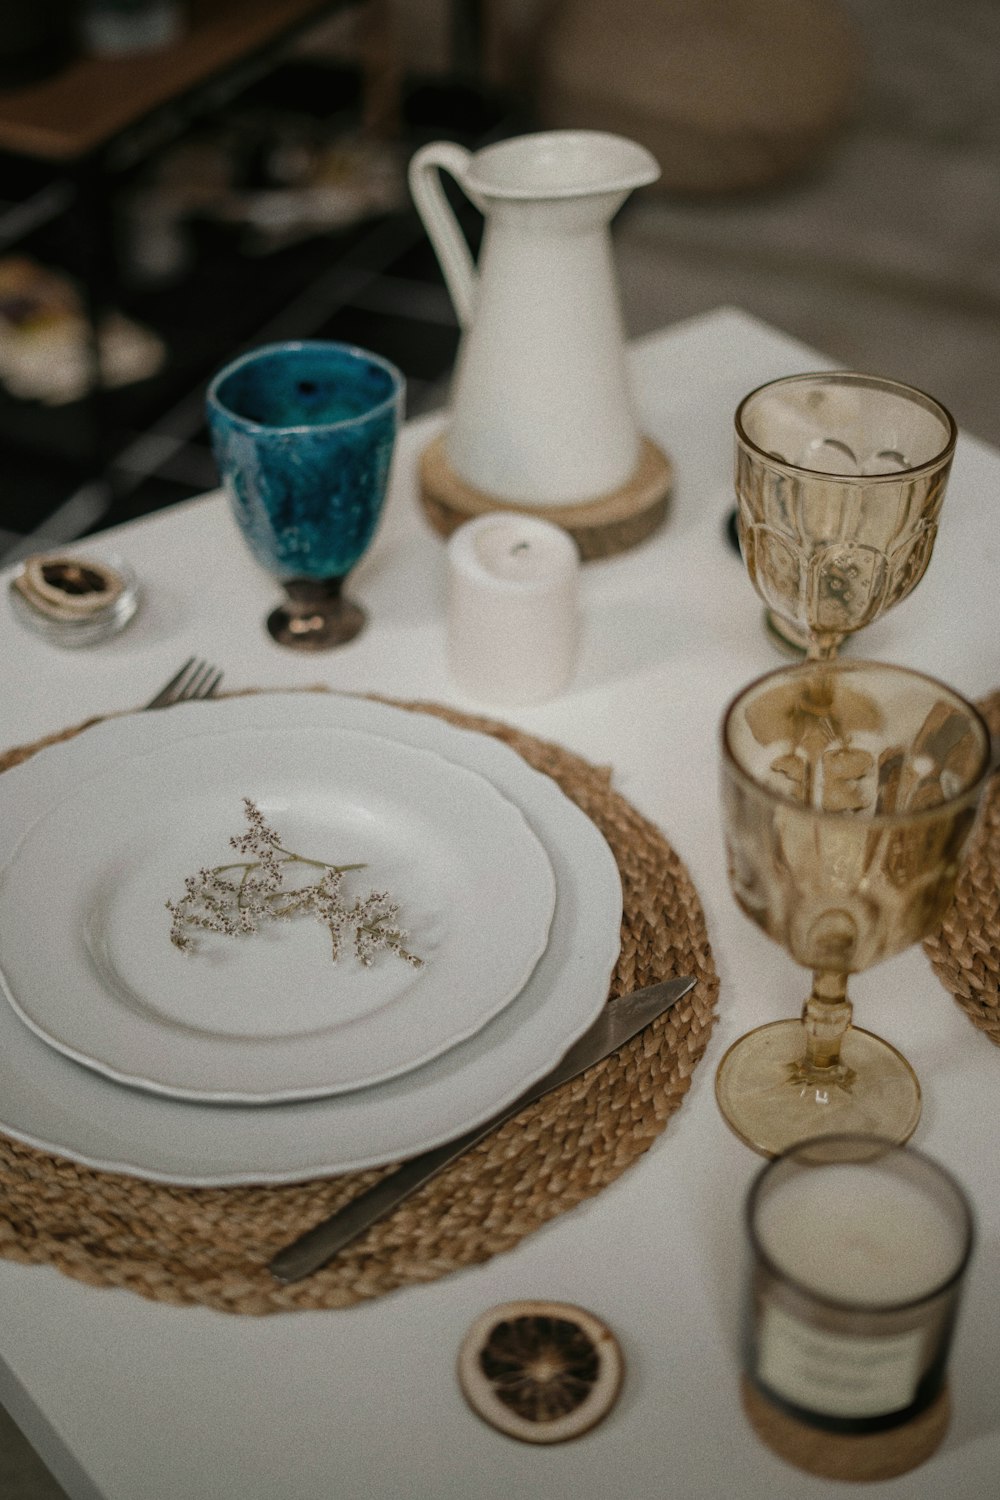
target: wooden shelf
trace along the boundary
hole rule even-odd
[[[233,68],[342,6],[349,0],[188,0],[188,21],[183,37],[169,47],[121,58],[80,58],[46,80],[20,88],[0,90],[0,150],[52,163],[73,164],[91,155],[155,111]]]

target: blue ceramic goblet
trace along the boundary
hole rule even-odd
[[[214,377],[207,392],[207,413],[214,454],[239,527],[256,561],[283,584],[287,600],[269,615],[266,626],[276,642],[301,649],[322,650],[351,640],[365,624],[364,609],[342,596],[342,582],[364,553],[373,536],[384,502],[395,439],[402,413],[404,381],[400,371],[382,357],[346,344],[324,340],[267,344],[237,358]]]

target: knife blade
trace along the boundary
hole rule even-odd
[[[381,1219],[389,1214],[400,1202],[518,1112],[620,1048],[688,993],[697,982],[693,976],[659,982],[609,1002],[585,1033],[569,1049],[559,1063],[492,1118],[456,1138],[406,1160],[400,1168],[277,1252],[268,1265],[271,1273],[278,1282],[288,1285],[320,1270],[332,1257]]]

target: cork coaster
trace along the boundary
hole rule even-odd
[[[649,1148],[681,1104],[712,1031],[718,982],[699,897],[682,862],[663,835],[611,787],[610,773],[561,748],[503,724],[430,704],[396,705],[433,714],[459,726],[496,736],[553,779],[602,831],[617,860],[623,884],[622,945],[610,988],[611,996],[676,975],[695,974],[698,982],[688,996],[621,1051],[531,1106],[459,1159],[313,1277],[284,1287],[266,1269],[276,1251],[392,1170],[384,1167],[293,1185],[200,1189],[168,1186],[84,1167],[0,1136],[0,1254],[24,1262],[47,1263],[91,1285],[126,1288],[150,1299],[251,1314],[347,1306],[405,1286],[430,1281],[513,1248],[522,1238],[612,1183]],[[0,756],[0,771],[25,759],[43,744],[80,732],[80,726]]]
[[[950,1421],[950,1401],[947,1387],[924,1412],[897,1427],[865,1434],[832,1433],[811,1427],[774,1406],[744,1377],[740,1385],[743,1408],[760,1441],[792,1465],[814,1475],[847,1482],[876,1482],[909,1472],[930,1458],[943,1441]]]
[[[433,527],[446,538],[465,521],[496,510],[534,516],[560,526],[575,539],[583,561],[606,558],[629,549],[646,540],[661,525],[667,511],[673,475],[672,464],[664,452],[648,438],[643,437],[639,465],[626,485],[586,503],[555,506],[535,506],[506,501],[470,486],[455,474],[445,453],[445,436],[442,432],[422,452],[419,465],[421,503]]]
[[[953,902],[939,930],[924,941],[925,950],[938,977],[974,1023],[995,1044],[1000,1046],[1000,777],[994,776],[986,791],[980,822],[971,842],[958,880]],[[995,741],[1000,741],[1000,691],[978,702]]]

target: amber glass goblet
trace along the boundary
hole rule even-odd
[[[735,477],[740,545],[751,580],[765,604],[767,626],[780,643],[813,660],[834,658],[842,641],[906,597],[921,579],[930,561],[957,436],[955,422],[940,402],[912,387],[863,373],[838,372],[797,375],[763,385],[745,397],[735,414],[736,456]]]
[[[847,979],[916,943],[939,923],[952,897],[959,864],[991,766],[990,732],[978,711],[955,691],[927,676],[897,666],[841,660],[784,667],[749,684],[729,706],[722,723],[722,807],[731,889],[742,910],[814,977],[801,1017],[765,1024],[733,1043],[718,1068],[715,1092],[724,1117],[745,1143],[770,1156],[802,1140],[830,1133],[871,1133],[900,1144],[910,1136],[920,1115],[920,1087],[910,1065],[887,1041],[853,1026]]]

